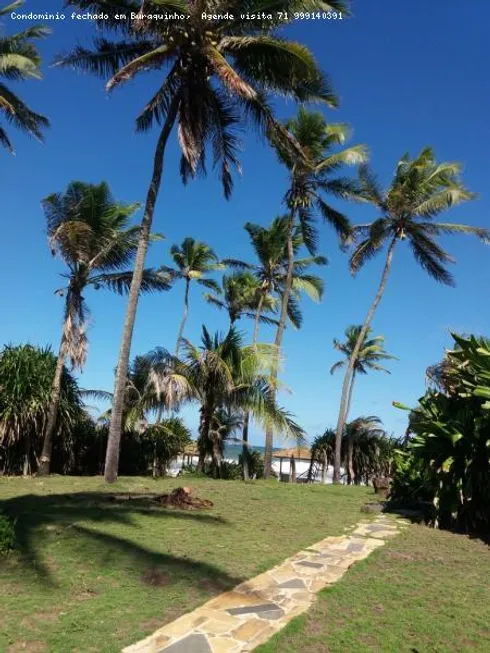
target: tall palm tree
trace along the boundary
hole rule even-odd
[[[370,337],[371,329],[368,329],[363,343],[356,357],[352,376],[349,391],[346,409],[346,420],[347,420],[350,409],[356,374],[366,375],[370,371],[382,371],[388,374],[392,374],[389,370],[379,364],[380,361],[391,360],[397,360],[397,358],[387,353],[384,348],[384,336]],[[346,328],[344,342],[334,339],[334,348],[344,354],[345,358],[335,363],[330,370],[331,374],[340,369],[345,367],[349,362],[357,342],[362,325],[357,325]]]
[[[258,263],[251,264],[241,260],[233,259],[226,259],[222,261],[227,265],[253,273],[260,283],[254,323],[253,344],[257,343],[259,332],[259,326],[265,305],[268,297],[282,297],[287,275],[287,264],[288,216],[276,217],[268,228],[252,223],[246,223],[245,228],[249,235]],[[298,259],[296,255],[303,241],[300,232],[296,229],[293,242],[294,256],[293,284],[288,303],[288,318],[295,328],[301,327],[302,317],[298,302],[300,293],[304,292],[315,301],[320,301],[323,294],[324,285],[321,278],[307,273],[309,267],[313,265],[327,265],[327,258],[320,256],[314,256]],[[243,445],[243,466],[244,480],[248,480],[248,436],[250,417],[248,413],[244,416],[242,439]]]
[[[175,279],[181,279],[185,280],[184,309],[178,333],[176,345],[176,356],[178,356],[181,342],[189,310],[189,296],[190,286],[193,281],[206,288],[213,290],[217,294],[221,293],[219,286],[213,279],[205,278],[207,274],[223,268],[213,250],[205,243],[187,236],[180,245],[172,245],[170,252],[175,268],[164,266],[160,268]]]
[[[245,317],[256,319],[267,324],[276,324],[274,320],[262,314],[264,311],[271,312],[275,311],[277,304],[272,295],[268,294],[264,297],[261,293],[261,286],[259,281],[255,275],[250,272],[239,272],[229,275],[223,275],[222,282],[222,290],[220,289],[218,294],[206,293],[204,296],[206,300],[221,310],[225,310],[228,314],[230,322],[231,329],[240,318]],[[261,314],[257,319],[256,311],[261,301]]]
[[[315,214],[319,214],[327,224],[333,227],[343,243],[350,233],[350,225],[347,218],[325,201],[324,194],[343,198],[355,195],[355,187],[346,177],[331,177],[343,165],[361,164],[367,157],[366,146],[357,145],[335,151],[336,147],[344,144],[349,135],[349,127],[344,124],[327,124],[322,114],[308,111],[301,107],[297,116],[286,123],[286,128],[298,144],[305,156],[304,160],[289,148],[285,148],[281,142],[277,142],[276,148],[280,161],[287,167],[290,177],[288,189],[285,196],[285,202],[289,210],[287,236],[287,250],[288,264],[281,305],[280,317],[275,339],[277,354],[276,364],[272,370],[272,386],[278,374],[278,360],[286,325],[289,299],[293,285],[294,259],[294,238],[296,224],[300,227],[303,242],[312,256],[317,252],[318,236],[315,224]],[[266,430],[264,473],[267,478],[271,473],[273,442],[273,431],[270,425]]]
[[[270,97],[281,96],[301,102],[318,101],[334,106],[337,100],[309,50],[302,45],[277,36],[275,31],[284,24],[279,19],[271,21],[242,18],[235,0],[224,0],[219,3],[219,14],[230,12],[236,18],[228,20],[202,20],[202,13],[216,14],[216,0],[161,0],[153,2],[146,0],[139,4],[133,0],[121,0],[110,4],[105,0],[68,0],[68,5],[106,15],[97,25],[124,37],[114,41],[98,37],[92,50],[78,46],[58,64],[95,73],[109,79],[106,89],[111,90],[144,71],[161,71],[159,88],[143,109],[137,121],[138,130],[148,130],[157,122],[161,129],[154,155],[153,170],[147,196],[138,251],[128,305],[117,369],[105,475],[107,482],[116,481],[126,377],[140,286],[155,206],[162,178],[164,154],[173,125],[178,124],[178,140],[182,152],[181,173],[184,181],[205,171],[205,146],[211,145],[215,165],[219,165],[225,196],[229,197],[232,189],[232,169],[239,169],[237,129],[240,125],[252,123],[283,142],[283,146],[297,150],[297,144],[275,119],[269,103]],[[344,0],[282,0],[273,4],[276,12],[330,7],[347,12]],[[140,19],[131,20],[130,16],[139,6],[144,15],[177,11],[183,18],[169,21]],[[261,0],[246,0],[240,7],[254,13],[265,8]],[[121,20],[119,14],[127,14],[127,20]],[[293,11],[285,14],[293,19]]]
[[[46,428],[39,472],[43,474],[49,474],[54,429],[58,411],[62,372],[66,358],[70,360],[72,367],[84,368],[87,350],[87,325],[88,311],[83,294],[87,287],[105,288],[123,295],[129,291],[133,273],[131,269],[124,269],[135,259],[141,227],[129,226],[130,219],[138,208],[138,204],[123,204],[115,201],[106,182],[95,185],[76,181],[70,183],[65,192],[52,194],[41,202],[46,217],[48,238],[52,253],[61,257],[69,270],[62,275],[67,281],[67,285],[55,292],[65,298],[64,319],[56,369],[53,381],[50,408]],[[144,271],[140,291],[145,292],[170,289],[169,276],[146,268]]]
[[[0,37],[0,80],[17,81],[29,79],[41,79],[40,69],[41,57],[32,41],[43,38],[49,34],[50,30],[42,25],[33,25],[14,35]],[[47,118],[31,110],[13,91],[0,81],[0,110],[8,121],[20,130],[25,132],[39,140],[43,140],[43,130],[49,126],[49,122]],[[13,146],[5,129],[0,126],[0,143],[13,154]],[[23,0],[18,0],[0,9],[0,17],[7,15],[24,4]]]
[[[350,269],[354,275],[371,259],[386,248],[386,259],[378,288],[360,331],[345,373],[336,432],[336,452],[334,470],[334,482],[340,482],[341,439],[344,429],[350,383],[357,357],[384,292],[391,268],[395,249],[400,241],[406,241],[410,246],[416,262],[437,282],[450,286],[454,285],[454,280],[446,266],[455,260],[437,243],[437,237],[446,234],[472,234],[485,241],[489,240],[490,234],[488,230],[461,224],[435,222],[434,218],[453,206],[474,199],[475,195],[465,188],[459,177],[460,165],[456,163],[437,162],[433,150],[428,147],[423,149],[417,157],[413,158],[406,154],[399,160],[392,182],[384,193],[371,170],[363,165],[359,171],[359,186],[354,199],[372,204],[379,212],[379,217],[370,224],[360,225],[354,228],[355,246],[350,259]]]

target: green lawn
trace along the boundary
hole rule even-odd
[[[293,620],[285,629],[266,644],[257,648],[254,653],[358,653],[488,653],[490,649],[490,549],[480,541],[449,533],[414,525],[365,560],[351,568],[339,583],[321,592],[316,603],[308,613]]]
[[[200,512],[166,511],[143,502],[128,504],[108,501],[105,494],[131,490],[137,492],[165,492],[181,484],[181,480],[122,479],[109,489],[100,478],[53,478],[46,479],[0,478],[0,508],[17,519],[18,552],[0,560],[0,651],[112,652],[147,635],[158,627],[204,602],[211,596],[263,571],[304,547],[329,535],[338,534],[361,518],[360,507],[373,494],[369,489],[284,484],[260,482],[250,483],[186,479],[197,495],[211,499],[215,504],[212,510]]]

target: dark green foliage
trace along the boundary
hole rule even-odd
[[[431,500],[435,508],[435,524],[445,528],[457,528],[465,531],[490,533],[490,402],[490,341],[485,338],[464,338],[453,334],[456,345],[456,350],[447,352],[444,364],[444,380],[440,390],[430,389],[419,401],[419,405],[410,413],[410,431],[412,435],[405,451],[399,454],[392,499]]]
[[[15,542],[15,523],[7,516],[1,513],[0,514],[0,556],[6,555],[10,551],[14,548]]]
[[[40,348],[29,345],[7,346],[0,353],[0,469],[4,473],[14,474],[22,472],[29,473],[35,467],[40,451],[42,437],[47,419],[51,393],[51,387],[56,365],[56,358],[49,348]],[[65,368],[62,375],[60,401],[55,434],[67,437],[71,434],[77,422],[85,420],[80,390],[74,376]]]
[[[239,463],[225,460],[221,462],[220,471],[220,478],[224,480],[238,480],[242,479],[243,472],[242,467]]]
[[[264,461],[263,457],[260,452],[252,449],[247,449],[248,463],[249,475],[251,479],[259,479],[263,478],[264,474]],[[239,464],[242,469],[242,476],[243,474],[243,454],[239,454]]]

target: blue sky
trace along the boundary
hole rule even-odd
[[[406,150],[414,153],[431,144],[438,158],[463,162],[465,183],[480,196],[477,201],[449,212],[445,218],[490,228],[489,172],[490,120],[490,79],[488,75],[490,6],[485,0],[473,1],[471,10],[452,0],[443,3],[371,1],[353,3],[354,18],[340,22],[304,21],[288,28],[288,35],[306,43],[313,50],[341,98],[341,108],[326,114],[329,120],[351,123],[354,133],[352,141],[369,145],[372,164],[384,185],[388,183],[397,160]],[[143,202],[150,172],[156,132],[141,136],[134,133],[134,117],[155,90],[158,80],[151,74],[107,97],[101,79],[48,67],[56,55],[89,38],[95,27],[68,20],[50,23],[53,35],[42,44],[44,80],[17,87],[23,98],[52,121],[44,146],[11,131],[17,156],[2,152],[2,217],[0,306],[0,344],[25,342],[58,345],[63,302],[52,293],[60,284],[61,262],[50,257],[39,200],[53,191],[62,191],[73,178],[91,182],[108,181],[117,199]],[[387,349],[400,358],[391,365],[392,375],[374,374],[358,380],[351,414],[380,414],[387,429],[398,435],[405,429],[405,415],[391,406],[393,399],[412,405],[424,390],[424,372],[450,343],[449,331],[489,333],[490,310],[488,296],[490,249],[471,238],[447,238],[443,243],[457,259],[457,289],[443,288],[426,277],[403,246],[396,252],[393,273],[374,323],[374,331],[385,336]],[[183,188],[178,175],[178,151],[174,136],[166,161],[165,178],[155,216],[155,230],[164,233],[167,240],[151,248],[148,265],[168,263],[168,247],[189,235],[209,242],[220,256],[250,258],[251,250],[242,225],[246,220],[266,224],[279,212],[287,178],[273,155],[251,133],[244,138],[243,171],[230,202],[224,200],[214,174]],[[287,331],[284,344],[287,358],[283,378],[293,393],[281,395],[281,402],[294,413],[311,438],[336,423],[342,377],[328,372],[338,357],[332,346],[332,338],[342,336],[345,326],[362,321],[378,282],[382,260],[371,262],[354,280],[349,275],[346,256],[339,253],[332,230],[321,227],[321,251],[331,262],[322,272],[327,290],[320,306],[304,300],[304,325],[300,332]],[[126,305],[123,298],[93,291],[85,295],[92,312],[88,363],[80,379],[82,387],[111,389]],[[157,345],[173,347],[182,309],[183,287],[177,285],[170,293],[141,298],[132,353],[144,353]],[[187,337],[198,339],[202,322],[212,329],[227,329],[227,316],[204,304],[199,290],[193,288]],[[372,209],[333,202],[356,222],[376,217]],[[53,11],[62,7],[62,0],[26,0],[25,11]],[[3,27],[8,32],[21,30],[26,24],[6,19]],[[280,117],[293,115],[295,105],[277,104]],[[193,429],[198,424],[195,410],[185,411]],[[267,342],[273,334],[265,327],[260,338]],[[251,440],[260,445],[262,436],[256,428]]]

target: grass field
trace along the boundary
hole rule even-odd
[[[197,495],[214,501],[214,509],[201,512],[184,512],[153,508],[146,502],[122,503],[109,501],[107,495],[122,492],[165,492],[181,484],[182,480],[123,479],[108,488],[100,478],[53,477],[44,479],[0,478],[0,509],[16,519],[17,551],[0,561],[0,651],[94,652],[101,653],[119,651],[122,646],[136,641],[177,616],[192,609],[214,595],[272,566],[302,548],[329,535],[338,534],[361,518],[360,507],[373,494],[371,489],[353,487],[313,486],[258,482],[248,484],[204,479],[185,480]]]
[[[479,540],[414,525],[350,570],[339,583],[321,592],[316,603],[308,613],[297,618],[269,642],[257,648],[254,653],[373,653],[488,653],[490,649],[490,549]]]

